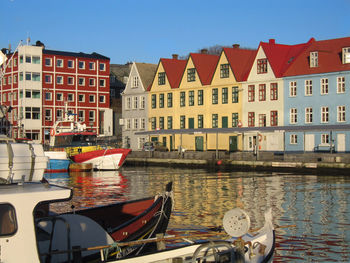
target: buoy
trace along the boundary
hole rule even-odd
[[[221,165],[222,164],[222,160],[218,160],[217,163],[217,165]]]
[[[83,172],[92,171],[93,167],[92,163],[73,163],[69,165],[69,171],[76,172]]]

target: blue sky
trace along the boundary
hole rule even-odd
[[[260,41],[267,41],[271,38],[275,38],[277,43],[288,44],[306,43],[312,36],[317,40],[345,37],[350,37],[350,0],[295,0],[289,1],[273,0],[269,1],[201,0],[93,0],[0,0],[1,5],[0,24],[0,48],[8,47],[9,43],[15,48],[20,40],[24,40],[29,36],[33,45],[38,39],[45,44],[47,49],[89,53],[96,52],[111,58],[112,64],[123,64],[129,61],[152,63],[158,63],[160,58],[170,58],[172,54],[186,55],[191,52],[196,52],[200,49],[216,45],[231,45],[238,42],[242,47],[257,48]]]

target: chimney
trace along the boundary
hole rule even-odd
[[[232,46],[233,48],[238,49],[240,46],[240,44],[233,44]]]
[[[178,54],[173,54],[172,57],[173,59],[177,60],[178,58]]]
[[[269,44],[275,44],[275,39],[269,39]]]
[[[201,49],[201,54],[207,54],[208,53],[208,49]]]

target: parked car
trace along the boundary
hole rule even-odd
[[[151,141],[153,142],[145,142],[143,146],[143,151],[168,151],[168,148],[165,146],[160,142],[156,141]]]

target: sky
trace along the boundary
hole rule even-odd
[[[345,37],[350,37],[350,0],[293,0],[289,1],[277,0],[266,1],[247,0],[241,1],[233,0],[99,0],[0,0],[1,5],[0,20],[0,48],[7,48],[10,44],[14,50],[22,39],[24,43],[29,36],[32,45],[38,40],[44,43],[47,49],[63,51],[91,53],[96,52],[110,58],[110,64],[124,64],[132,61],[158,64],[160,58],[171,58],[173,53],[184,57],[191,52],[197,52],[201,49],[217,45],[230,46],[237,43],[246,48],[258,48],[260,41],[266,42],[272,38],[281,44],[293,44],[306,43],[312,36],[317,40],[321,40]]]

